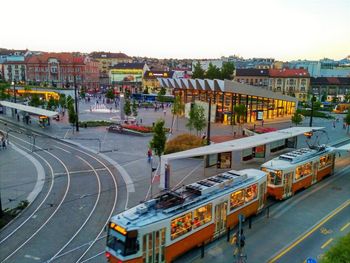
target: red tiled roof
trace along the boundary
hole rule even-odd
[[[339,78],[335,77],[327,77],[327,80],[329,84],[340,84]]]
[[[26,63],[29,64],[33,64],[48,63],[48,60],[51,58],[57,59],[61,64],[73,64],[71,63],[78,64],[84,64],[84,61],[85,57],[83,56],[78,56],[74,55],[71,53],[41,53],[43,54],[31,56],[27,58],[26,59]]]
[[[310,76],[307,70],[303,69],[269,69],[269,76],[272,77],[283,77],[287,78],[294,77],[310,77]]]

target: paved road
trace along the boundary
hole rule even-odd
[[[53,262],[71,262],[82,261],[104,250],[105,237],[104,227],[111,215],[125,209],[127,198],[125,183],[120,175],[114,167],[99,156],[66,143],[46,137],[36,136],[36,150],[31,154],[32,149],[26,134],[11,133],[9,139],[11,144],[30,154],[39,161],[45,169],[46,176],[43,190],[28,208],[13,222],[1,231],[0,246],[0,262],[45,262],[49,260]],[[0,129],[6,128],[0,125]]]

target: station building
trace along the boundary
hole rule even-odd
[[[182,79],[158,78],[161,87],[165,87],[175,96],[180,96],[185,106],[185,115],[188,115],[192,105],[196,102],[205,108],[208,113],[210,103],[211,113],[211,122],[219,122],[230,125],[240,122],[249,123],[281,117],[291,116],[296,111],[298,100],[294,97],[289,96],[260,87],[253,86],[229,80],[192,79]],[[235,106],[241,104],[245,105],[246,111],[242,119],[238,120],[234,110]]]

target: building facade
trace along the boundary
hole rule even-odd
[[[234,80],[241,83],[244,83],[255,86],[268,87],[269,83],[269,73],[268,69],[236,69],[235,74]]]
[[[124,92],[127,90],[132,93],[142,93],[142,80],[144,75],[146,71],[150,71],[146,63],[120,63],[114,66],[109,69],[109,75],[110,85],[116,90],[120,92]]]
[[[24,61],[8,61],[3,64],[3,72],[4,80],[10,82],[25,82],[26,80],[26,65]]]
[[[350,94],[350,77],[346,78],[334,77],[320,77],[318,78],[311,78],[310,82],[312,93],[317,95],[316,96],[320,99],[318,100],[324,100],[324,97],[326,97],[326,100],[331,101],[335,97],[342,101],[344,100],[344,96],[348,94]]]
[[[212,122],[218,122],[230,125],[240,122],[249,123],[269,119],[273,119],[278,117],[291,116],[295,112],[298,101],[296,98],[277,93],[258,87],[227,80],[191,79],[179,79],[159,78],[161,86],[172,90],[174,96],[180,96],[185,106],[185,115],[190,111],[192,103],[198,103],[204,107],[207,113],[208,111],[210,102],[211,113],[210,114]],[[245,105],[246,111],[239,121],[234,107],[241,104]]]
[[[110,85],[109,76],[109,71],[110,67],[111,67],[118,64],[119,63],[130,63],[132,62],[132,58],[123,53],[98,52],[92,52],[89,56],[98,62],[98,63],[100,78],[100,85],[103,86],[108,86]]]
[[[307,95],[309,91],[310,83],[310,76],[307,70],[303,69],[269,69],[269,90],[276,92],[280,92],[283,94],[295,97],[300,101],[307,101]]]
[[[27,76],[27,82],[35,84],[41,84],[46,83],[47,85],[51,85],[55,87],[62,87],[64,88],[73,87],[75,82],[79,87],[85,87],[89,90],[97,90],[99,87],[99,73],[98,62],[86,56],[79,55],[75,55],[71,53],[45,53],[29,57],[25,60]]]
[[[142,83],[143,81],[143,86],[145,89],[148,88],[148,92],[157,92],[161,87],[158,78],[173,78],[174,71],[156,71],[150,70],[152,71],[146,71],[143,77]]]

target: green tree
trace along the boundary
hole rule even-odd
[[[111,89],[108,89],[105,96],[107,96],[105,97],[111,100],[114,100],[115,99],[115,95],[113,89],[114,88],[109,88]]]
[[[52,97],[51,96],[47,104],[47,109],[50,110],[54,110],[58,105],[58,101],[56,100]]]
[[[152,139],[150,142],[150,147],[159,158],[160,160],[160,158],[163,153],[165,149],[166,139],[166,135],[164,127],[165,123],[164,120],[161,119],[156,122],[154,127],[153,130],[154,134]]]
[[[29,103],[30,106],[37,107],[43,104],[42,100],[40,98],[37,94],[33,94]]]
[[[71,123],[74,127],[74,125],[76,121],[76,114],[73,104],[70,104],[68,107],[68,117],[69,123]]]
[[[143,94],[149,94],[149,88],[146,86],[143,91]]]
[[[348,92],[344,97],[344,101],[349,103],[350,101],[350,92]]]
[[[202,69],[200,62],[198,61],[194,66],[192,76],[193,79],[197,78],[200,79],[204,79],[204,76],[205,72],[203,68]]]
[[[243,104],[238,104],[240,105],[235,105],[234,108],[235,120],[236,118],[235,123],[237,119],[237,121],[239,125],[239,129],[242,131],[242,124],[244,121],[244,117],[246,116],[246,112],[247,110],[245,105]]]
[[[66,106],[66,107],[68,110],[70,106],[74,106],[74,99],[69,95],[66,100],[65,102]]]
[[[322,94],[321,98],[321,102],[325,102],[327,99],[327,92],[324,91]]]
[[[130,100],[128,99],[125,100],[124,108],[124,112],[127,117],[127,121],[128,121],[128,117],[130,116],[132,112]]]
[[[348,109],[348,112],[346,116],[344,118],[344,122],[346,123],[347,127],[347,133],[349,133],[350,121],[350,112]]]
[[[338,103],[339,100],[337,96],[333,96],[332,98],[332,102],[333,104]]]
[[[313,104],[313,109],[316,111],[321,109],[321,107],[322,103],[319,101],[315,101]]]
[[[338,239],[336,243],[326,252],[325,253],[321,260],[321,263],[341,263],[350,262],[350,233],[348,233],[348,234]]]
[[[191,132],[194,128],[196,131],[198,136],[198,132],[202,130],[203,130],[206,124],[206,120],[205,116],[204,109],[202,106],[198,105],[195,103],[191,108],[191,109],[189,113],[189,119],[186,125],[189,129]]]
[[[59,101],[58,99],[58,104],[63,108],[67,107],[66,106],[66,95],[64,94],[60,94]]]
[[[135,99],[134,101],[133,99],[132,108],[132,113],[135,118],[138,114],[138,106]]]
[[[9,97],[11,96],[7,93],[7,89],[9,89],[11,85],[9,84],[11,83],[1,81],[0,84],[0,99],[3,100],[11,98]]]
[[[206,72],[205,77],[209,79],[221,79],[221,72],[219,68],[211,63],[209,63],[208,70]]]
[[[176,96],[174,100],[174,102],[171,109],[172,115],[173,113],[172,119],[171,130],[173,129],[174,117],[175,116],[176,116],[176,120],[177,124],[176,128],[178,131],[178,117],[183,114],[184,108],[185,106],[183,102],[182,101],[180,96]]]
[[[293,122],[296,126],[300,124],[303,120],[302,115],[301,115],[299,110],[297,110],[291,118],[292,124]]]
[[[195,105],[196,110],[195,111],[195,117],[193,125],[196,131],[197,131],[197,136],[199,132],[200,132],[205,128],[206,124],[206,120],[205,111],[203,107],[199,105]]]
[[[233,75],[235,68],[234,64],[231,62],[227,62],[223,63],[223,65],[221,69],[221,79],[225,79],[232,80],[234,76]]]
[[[82,87],[80,91],[80,95],[82,99],[85,99],[86,95],[86,87]]]
[[[164,102],[165,100],[165,98],[166,90],[163,86],[159,92],[158,91],[157,100],[160,102]]]

